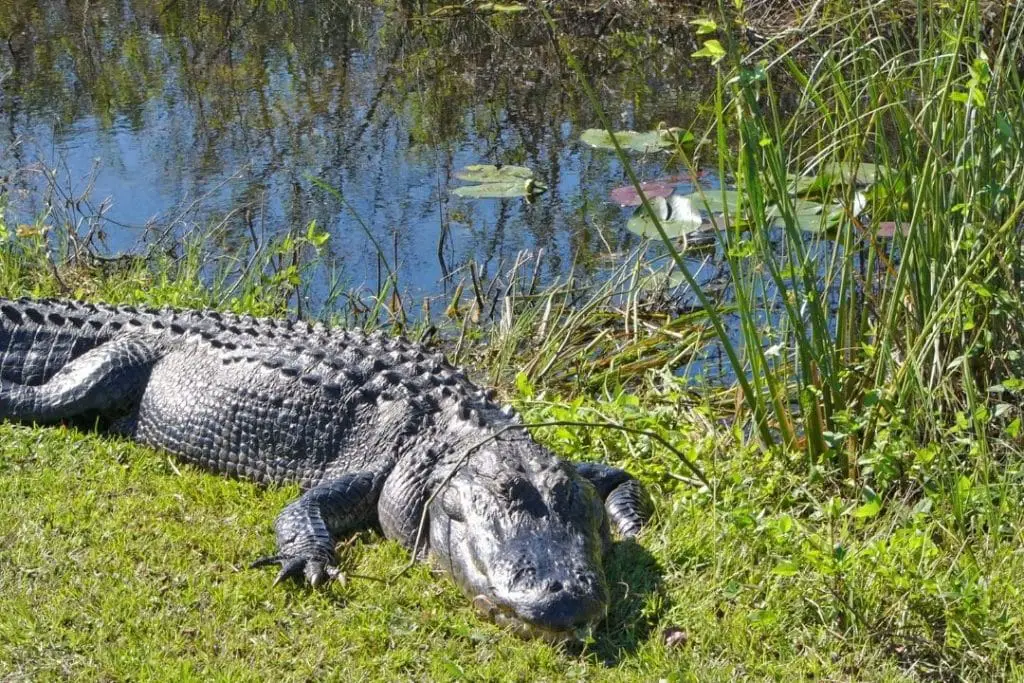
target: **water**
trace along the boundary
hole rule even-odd
[[[540,17],[529,13],[513,16],[434,16],[409,9],[421,3],[257,0],[0,0],[0,176],[0,187],[20,221],[42,215],[80,231],[97,230],[100,248],[111,254],[137,250],[144,239],[219,226],[217,247],[227,248],[304,228],[313,219],[332,233],[329,248],[346,289],[377,291],[383,269],[395,268],[402,292],[410,299],[449,295],[473,260],[487,277],[512,263],[521,249],[543,254],[539,276],[546,282],[569,273],[593,274],[608,266],[608,253],[628,253],[639,241],[624,228],[629,212],[608,201],[608,190],[626,182],[619,164],[609,153],[591,151],[577,141],[581,131],[600,124]],[[713,79],[686,57],[695,49],[684,23],[651,17],[568,11],[558,19],[565,36],[559,50],[576,55],[610,116],[624,128],[651,129],[660,121],[686,126]],[[451,195],[456,170],[473,163],[521,164],[531,167],[550,190],[535,202],[460,199]],[[664,154],[637,160],[646,179],[666,173]],[[314,298],[324,296],[331,285],[321,272],[310,285]],[[316,179],[336,189],[342,200],[316,183]]]

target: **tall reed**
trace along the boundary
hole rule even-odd
[[[689,284],[701,299],[732,364],[757,434],[768,449],[807,456],[793,461],[840,478],[858,478],[860,458],[882,429],[898,429],[920,443],[940,438],[948,424],[967,419],[983,450],[994,425],[992,403],[1016,389],[1020,340],[1021,215],[1024,208],[1024,95],[1021,79],[1024,11],[1019,4],[1002,8],[961,0],[940,6],[919,2],[915,12],[883,1],[855,7],[836,2],[823,2],[815,21],[754,46],[747,39],[743,10],[719,1],[718,16],[699,22],[705,47],[699,54],[715,60],[716,89],[710,130],[720,177],[733,181],[741,199],[719,235],[733,282],[739,329],[729,329],[691,276]],[[831,167],[834,173],[854,175],[863,167],[876,175],[863,197],[852,182],[819,184],[819,202],[837,205],[835,219],[822,234],[808,235],[792,191],[803,175]],[[662,241],[685,274],[685,263],[662,231]],[[1004,427],[1018,412],[1010,403],[1003,403]],[[884,466],[860,462],[875,474]]]

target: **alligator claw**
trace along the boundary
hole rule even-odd
[[[277,586],[283,580],[287,578],[300,578],[306,565],[306,561],[301,558],[291,558],[289,559],[283,559],[281,563],[282,568],[275,579],[272,585]]]
[[[280,563],[283,558],[279,555],[275,555],[273,556],[265,556],[257,559],[249,565],[249,569],[254,569]]]
[[[333,580],[344,580],[343,574],[337,567],[331,566],[322,561],[298,556],[276,555],[256,559],[249,568],[257,568],[279,564],[281,568],[272,585],[276,586],[283,581],[290,578],[300,580],[304,577],[306,582],[315,588],[322,586]]]

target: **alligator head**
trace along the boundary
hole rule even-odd
[[[430,547],[436,563],[447,571],[482,614],[526,637],[537,637],[556,642],[574,641],[606,614],[609,596],[601,558],[610,541],[606,513],[594,487],[575,473],[572,467],[530,440],[503,440],[498,449],[484,447],[463,463],[441,485],[430,506]]]

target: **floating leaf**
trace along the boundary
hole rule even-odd
[[[821,175],[796,175],[790,174],[787,187],[789,194],[802,197],[809,196],[820,196],[824,194],[834,186],[841,184],[841,178],[836,175],[825,174]]]
[[[833,223],[830,216],[823,213],[824,206],[820,203],[801,199],[791,199],[790,211],[794,221],[799,229],[809,232],[819,232]],[[785,220],[782,209],[777,205],[770,205],[766,211],[766,216],[773,225],[783,225]]]
[[[790,175],[788,179],[788,189],[790,193],[800,196],[819,196],[824,194],[833,187],[846,184],[853,184],[863,186],[871,185],[884,175],[889,172],[887,167],[869,163],[829,162],[822,165],[815,174],[807,175]]]
[[[633,185],[628,185],[612,189],[610,197],[613,201],[621,206],[638,206],[642,204],[642,200]],[[641,183],[640,187],[648,199],[655,198],[668,198],[673,192],[676,186],[663,182],[654,181]]]
[[[793,218],[798,228],[804,231],[814,233],[826,232],[835,228],[839,221],[848,214],[842,203],[832,203],[826,206],[820,203],[802,199],[791,199],[791,207],[793,214]],[[851,213],[856,216],[863,212],[867,202],[866,196],[858,191],[853,199],[853,206],[849,208]],[[766,216],[776,225],[781,225],[784,219],[781,209],[776,205],[772,205],[767,208]]]
[[[830,162],[823,165],[819,175],[838,177],[845,183],[855,183],[861,185],[869,185],[874,183],[887,171],[886,167],[870,163]]]
[[[667,199],[660,197],[656,197],[650,200],[651,206],[667,236],[671,238],[679,237],[695,231],[704,226],[704,221],[700,213],[688,198],[680,195],[672,195]],[[640,206],[626,224],[630,231],[643,237],[656,238],[660,236],[654,222],[644,207]]]
[[[546,191],[546,186],[533,179],[533,171],[528,168],[517,166],[478,165],[469,165],[455,175],[458,179],[479,184],[458,187],[452,190],[453,194],[467,198],[492,198],[533,197]]]
[[[727,207],[730,214],[737,214],[741,195],[738,191],[730,190],[725,191],[718,189],[714,189],[700,193],[695,193],[687,196],[695,205],[712,213],[724,213]]]
[[[696,180],[688,173],[681,173],[675,175],[663,177],[641,183],[641,189],[648,198],[657,197],[669,197],[679,184],[693,184]],[[634,186],[630,184],[614,188],[610,193],[611,200],[621,206],[640,206],[642,202]],[[698,177],[703,177],[707,173],[698,171]]]
[[[878,224],[877,232],[875,233],[877,238],[886,239],[893,239],[897,231],[905,237],[908,233],[911,225],[907,222],[883,221]]]
[[[813,216],[820,216],[824,207],[821,203],[802,199],[790,199],[790,210],[796,217]],[[766,215],[770,219],[781,218],[783,215],[782,209],[777,205],[773,205],[767,206]]]
[[[453,194],[466,198],[507,198],[533,196],[546,190],[544,186],[531,180],[521,181],[486,183],[458,187],[452,190]]]
[[[532,170],[525,167],[510,165],[499,166],[480,164],[473,164],[455,174],[456,178],[468,182],[489,183],[519,181],[530,179],[534,175]]]
[[[646,132],[620,131],[614,133],[615,141],[625,150],[640,152],[647,152],[663,149],[673,145],[672,137],[662,130],[655,130]],[[583,143],[595,148],[614,150],[615,146],[612,140],[612,134],[602,129],[587,129],[581,134],[580,139]]]

